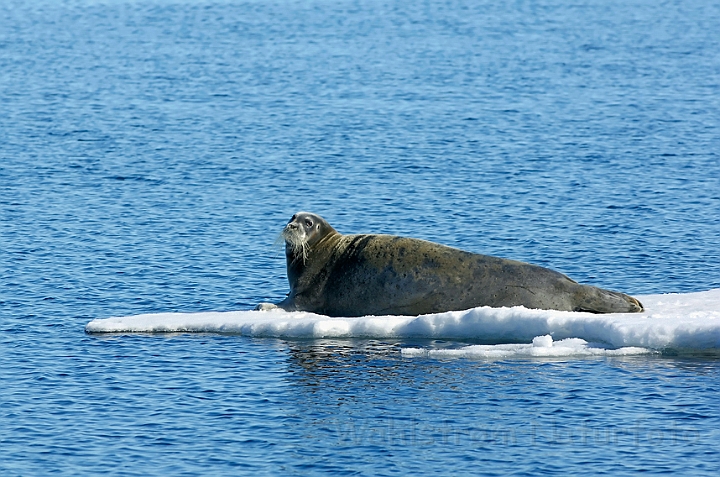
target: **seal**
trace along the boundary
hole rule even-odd
[[[342,235],[320,216],[306,212],[297,212],[283,230],[290,293],[278,304],[260,303],[256,310],[279,308],[288,311],[306,311],[330,316],[415,315],[463,310],[481,306],[500,307],[524,306],[528,308],[599,313],[626,313],[644,311],[639,300],[625,294],[578,283],[556,271],[522,262],[472,253],[439,244],[417,239],[375,234]]]

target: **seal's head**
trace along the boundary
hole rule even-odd
[[[288,264],[302,258],[303,263],[307,260],[308,254],[312,247],[328,234],[335,231],[321,216],[307,212],[297,212],[290,220],[283,230],[281,235],[285,242],[285,248],[288,259]]]

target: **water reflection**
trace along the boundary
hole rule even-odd
[[[717,410],[708,405],[708,395],[688,394],[675,383],[691,383],[694,389],[713,389],[718,371],[694,361],[642,356],[614,358],[482,360],[456,359],[442,360],[401,358],[399,349],[410,344],[397,341],[359,340],[315,340],[287,343],[288,365],[287,383],[298,395],[293,409],[325,444],[351,455],[372,448],[410,456],[421,447],[425,453],[460,452],[468,459],[521,455],[532,447],[538,452],[570,452],[588,457],[599,452],[611,455],[622,450],[629,458],[645,455],[650,447],[672,454],[687,445],[708,446],[713,440],[709,425],[719,420]],[[424,346],[458,346],[450,342],[423,342]]]

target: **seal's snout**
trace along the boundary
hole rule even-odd
[[[629,296],[628,297],[628,301],[630,302],[631,312],[642,312],[644,311],[644,307],[640,301],[633,297]]]
[[[307,260],[308,250],[307,238],[304,230],[296,221],[292,221],[286,225],[281,234],[282,237],[285,241],[286,247],[286,254],[290,257],[292,262],[302,257],[303,264]]]

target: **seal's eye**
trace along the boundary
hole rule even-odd
[[[313,226],[313,224],[312,220],[308,219],[306,219],[305,222],[306,226],[309,228]]]

